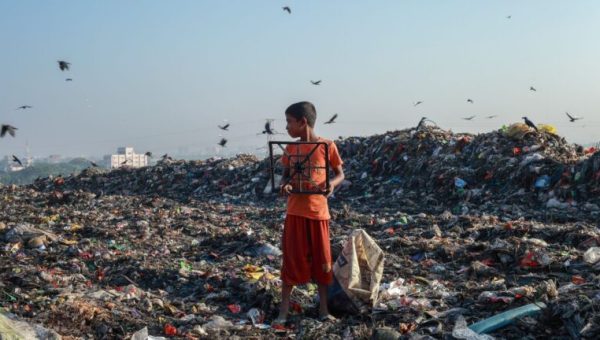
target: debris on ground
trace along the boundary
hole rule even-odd
[[[332,251],[335,259],[355,230],[363,229],[384,253],[385,261],[376,303],[364,313],[340,314],[335,322],[319,322],[316,284],[297,286],[292,293],[292,313],[285,327],[270,327],[277,314],[280,295],[280,240],[286,201],[264,192],[270,177],[267,161],[243,154],[234,158],[199,161],[164,160],[152,167],[106,171],[92,167],[75,176],[38,179],[32,186],[0,186],[0,302],[4,312],[25,323],[41,325],[65,338],[183,338],[272,337],[368,339],[373,338],[480,338],[549,337],[596,338],[600,335],[600,238],[600,153],[571,144],[551,132],[535,132],[512,126],[481,135],[458,134],[428,126],[367,137],[351,137],[336,142],[345,162],[346,180],[330,199]],[[547,306],[538,313],[519,317],[487,334],[475,334],[469,326],[505,312],[534,303]]]

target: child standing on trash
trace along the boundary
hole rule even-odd
[[[320,321],[336,320],[329,313],[327,305],[327,287],[333,282],[332,264],[329,235],[329,221],[330,217],[327,200],[334,190],[344,179],[341,159],[336,146],[332,141],[317,136],[314,130],[316,118],[316,110],[313,104],[309,102],[300,102],[291,105],[286,109],[285,114],[287,123],[286,130],[290,136],[304,142],[324,142],[328,144],[329,163],[335,174],[327,185],[325,172],[321,169],[313,169],[310,175],[311,179],[319,185],[327,188],[326,194],[296,194],[290,192],[295,188],[290,183],[282,185],[279,192],[288,196],[287,205],[287,212],[282,239],[283,261],[281,272],[282,285],[282,299],[279,315],[273,324],[284,325],[287,319],[290,303],[290,296],[294,286],[308,283],[312,278],[318,285],[320,303],[319,310],[319,317]],[[303,160],[290,159],[287,154],[293,155],[298,153],[306,155],[313,149],[315,145],[288,145],[281,161],[285,167],[283,183],[290,177],[290,168],[294,169],[294,162]],[[319,146],[317,150],[310,156],[310,163],[315,166],[325,166],[325,151],[323,146]]]

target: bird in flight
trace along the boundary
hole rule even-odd
[[[472,104],[473,103],[475,102],[471,99],[467,99],[467,102]]]
[[[574,122],[583,118],[579,117],[576,117],[572,116],[567,112],[564,113],[568,116],[568,117],[570,121],[570,122]]]
[[[311,80],[311,83],[314,85],[320,85],[320,84],[322,80],[319,80],[315,81]]]
[[[145,153],[145,157],[146,156],[150,158],[152,158],[152,152],[148,151]]]
[[[220,147],[225,147],[227,143],[227,139],[223,138],[219,141],[218,145],[222,146]]]
[[[474,119],[476,116],[474,115],[469,117],[464,117],[461,119],[467,120],[469,121]]]
[[[125,165],[128,161],[127,159],[122,162],[121,161],[121,165]]]
[[[283,11],[287,11],[289,15],[290,13],[291,15],[291,8],[288,6],[284,6],[286,7],[282,7]]]
[[[415,106],[415,107],[423,103],[423,101],[418,101],[416,102],[415,102],[413,106]]]
[[[271,127],[271,122],[269,121],[268,120],[265,124],[264,131],[261,133],[264,134],[273,135],[275,133]]]
[[[17,110],[23,110],[32,108],[32,106],[28,105],[24,105],[19,107],[18,106]]]
[[[91,161],[90,162],[91,166],[94,167],[98,167],[98,166],[95,162]]]
[[[70,66],[71,63],[67,62],[68,61],[59,60],[58,62],[60,70],[62,71],[69,70]]]
[[[335,120],[338,116],[337,112],[336,114],[333,115],[329,120],[324,123],[325,124],[331,124],[335,122]]]
[[[509,15],[505,17],[508,19],[511,19],[512,17],[513,16]]]
[[[3,124],[1,127],[0,132],[0,138],[5,136],[7,133],[13,137],[15,137],[15,130],[17,130],[17,128],[13,126],[7,124]]]
[[[218,125],[218,127],[222,130],[228,131],[228,129],[230,125],[228,122],[227,124],[223,125],[224,126]]]
[[[491,115],[489,116],[485,117],[488,119],[490,119],[495,118],[499,115]]]
[[[65,81],[70,82],[74,80],[71,78],[66,78]]]
[[[530,86],[530,91],[534,91],[535,93],[537,91],[536,88],[535,88],[532,86]]]
[[[532,128],[537,131],[538,131],[538,129],[536,125],[530,120],[526,117],[525,116],[523,117],[522,118],[527,126],[531,127]]]
[[[19,164],[20,166],[24,166],[23,165],[20,159],[18,158],[14,155],[12,155],[13,159],[13,162],[15,162]]]

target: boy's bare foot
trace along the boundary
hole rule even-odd
[[[334,322],[338,320],[332,315],[328,313],[326,314],[320,314],[319,317],[319,321],[324,322]]]

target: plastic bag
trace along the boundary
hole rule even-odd
[[[383,272],[384,264],[384,253],[371,237],[362,228],[354,231],[345,244],[333,267],[334,279],[334,284],[329,288],[328,295],[328,302],[331,310],[352,313],[363,313],[376,304],[378,296],[379,287]]]

